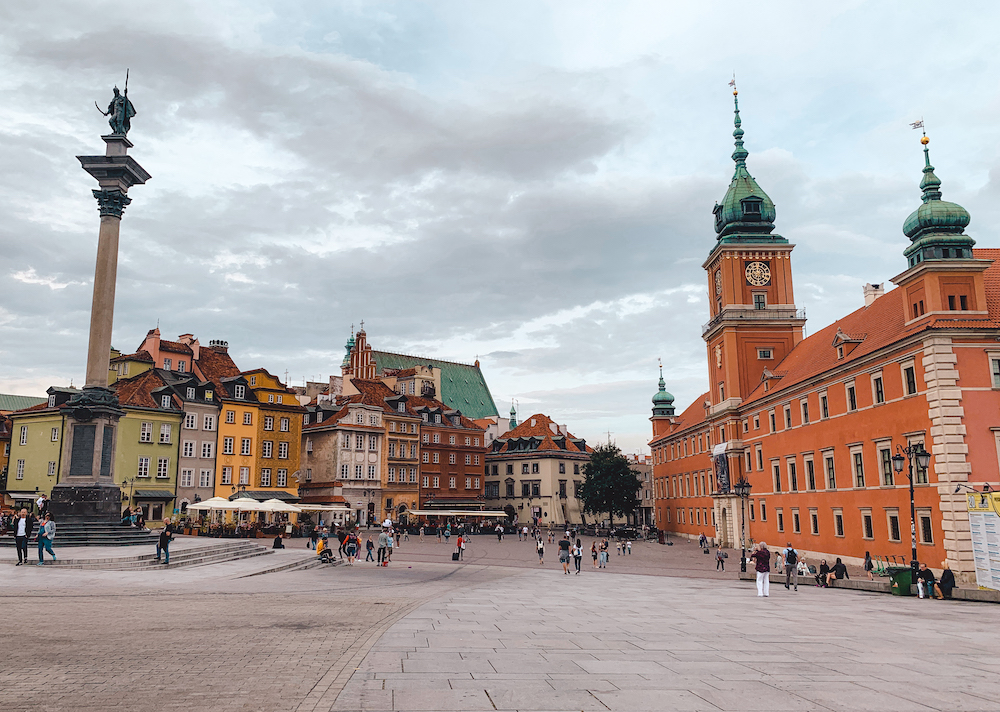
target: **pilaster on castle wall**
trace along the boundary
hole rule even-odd
[[[973,574],[974,568],[970,529],[964,493],[954,494],[956,484],[969,482],[972,465],[967,461],[968,450],[961,389],[958,385],[957,357],[953,350],[951,337],[935,336],[924,340],[923,362],[929,418],[931,422],[930,437],[933,466],[939,482],[938,491],[946,556],[953,570],[965,580]],[[939,562],[928,562],[933,567]]]

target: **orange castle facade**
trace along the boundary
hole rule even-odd
[[[659,392],[653,397],[652,449],[656,524],[662,529],[693,538],[703,533],[728,546],[739,547],[743,537],[783,547],[789,541],[809,559],[840,557],[859,564],[866,553],[909,561],[911,541],[908,469],[895,473],[891,459],[902,448],[926,449],[933,456],[925,472],[913,461],[915,523],[918,559],[937,569],[944,560],[966,581],[974,571],[965,493],[1000,478],[1000,249],[976,249],[964,230],[970,215],[960,206],[943,201],[926,145],[922,203],[903,225],[912,244],[905,250],[906,269],[891,280],[897,287],[886,293],[880,285],[865,285],[865,306],[804,339],[804,314],[794,305],[792,245],[774,232],[774,205],[748,172],[737,105],[735,175],[724,200],[715,209],[718,240],[704,264],[712,303],[703,334],[709,356],[709,389],[677,416],[661,375]],[[744,478],[752,487],[744,502],[731,486]]]

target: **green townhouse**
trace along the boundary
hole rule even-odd
[[[65,426],[65,416],[61,408],[78,390],[71,388],[50,387],[47,391],[48,397],[46,401],[37,405],[10,413],[11,433],[9,462],[6,481],[3,485],[4,504],[19,509],[23,507],[33,509],[35,500],[43,493],[48,496],[57,482],[62,463],[62,449]]]
[[[180,433],[183,415],[182,402],[154,369],[127,379],[120,379],[113,386],[124,414],[118,423],[115,461],[112,472],[113,479],[122,489],[122,507],[140,507],[150,526],[155,526],[173,513],[176,495]],[[33,503],[40,493],[50,495],[52,488],[68,470],[68,458],[63,447],[66,402],[79,391],[73,388],[48,388],[48,402],[11,414],[11,451],[4,500],[18,507]]]
[[[140,507],[150,527],[155,526],[173,514],[176,495],[180,436],[184,413],[181,401],[156,370],[149,370],[131,378],[118,380],[113,386],[125,415],[119,420],[114,478],[123,488],[123,506]]]

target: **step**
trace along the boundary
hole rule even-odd
[[[181,550],[171,555],[170,568],[206,565],[238,560],[271,554],[273,550],[258,546],[242,546],[200,547],[194,550],[190,549]],[[69,569],[107,570],[144,570],[160,568],[165,566],[155,559],[155,553],[138,557],[131,557],[68,561],[64,563],[56,561],[53,565]]]

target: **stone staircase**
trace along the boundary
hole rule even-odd
[[[96,546],[133,546],[138,545],[155,546],[158,534],[147,529],[139,529],[117,524],[112,524],[102,521],[75,520],[57,522],[54,546],[58,548],[67,547]],[[14,536],[9,533],[0,537],[0,547],[14,547]],[[29,544],[29,548],[37,545],[37,525]]]
[[[171,551],[169,568],[200,566],[239,560],[272,554],[273,550],[247,540],[235,539],[233,540],[220,540],[220,543],[181,549]],[[163,564],[155,559],[155,552],[138,556],[83,559],[58,559],[54,561],[47,560],[45,565],[69,569],[108,570],[131,571],[166,568]]]

